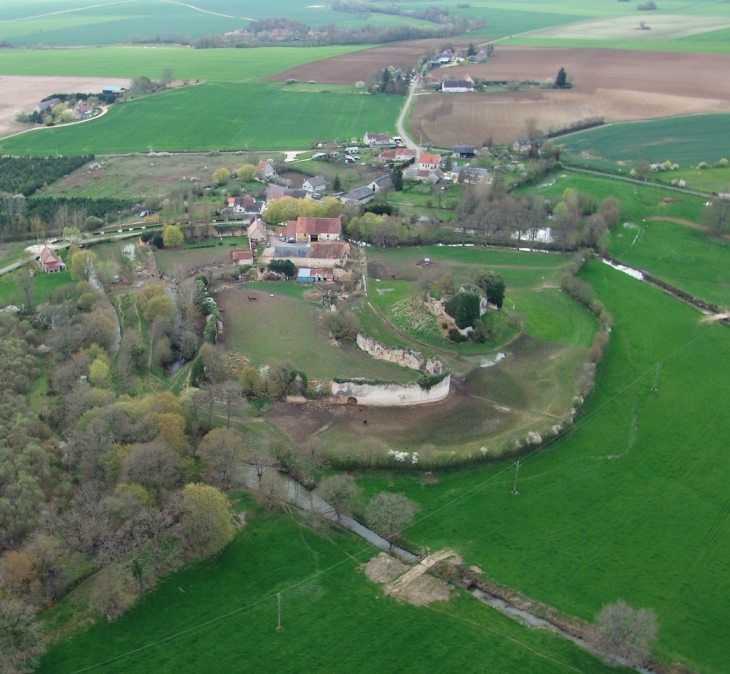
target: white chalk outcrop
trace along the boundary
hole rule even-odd
[[[428,403],[442,400],[447,397],[450,390],[450,375],[446,375],[441,381],[428,388],[423,388],[417,384],[400,385],[393,383],[380,384],[354,381],[342,382],[332,382],[331,389],[333,402],[348,403],[376,406],[404,406]]]

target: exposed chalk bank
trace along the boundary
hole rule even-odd
[[[358,347],[375,359],[393,363],[400,366],[420,371],[425,369],[427,374],[436,375],[442,374],[446,369],[443,363],[439,358],[431,356],[426,362],[421,351],[402,347],[391,348],[362,333],[358,333],[356,341]]]
[[[332,401],[344,404],[348,403],[375,406],[404,406],[422,404],[440,401],[448,396],[450,389],[450,374],[440,381],[429,388],[422,388],[418,383],[403,385],[392,383],[370,383],[354,381],[342,382],[332,382],[331,389]]]

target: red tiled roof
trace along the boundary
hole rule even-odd
[[[62,266],[63,262],[58,255],[54,250],[45,246],[39,256],[41,264],[45,267],[53,267]]]
[[[422,153],[418,160],[419,164],[434,164],[438,165],[441,160],[441,156],[436,154]]]
[[[315,259],[339,259],[343,257],[346,250],[346,244],[342,242],[319,242],[310,244],[309,257]]]
[[[296,232],[312,235],[329,234],[341,234],[342,229],[340,218],[328,218],[308,217],[298,216],[296,223]]]
[[[229,252],[229,262],[234,262],[244,260],[253,260],[252,251],[249,249],[230,249]]]

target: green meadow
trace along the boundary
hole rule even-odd
[[[234,82],[254,81],[302,64],[362,49],[363,46],[342,46],[305,48],[275,47],[263,49],[211,49],[199,50],[185,47],[160,45],[156,46],[118,46],[93,49],[31,50],[0,50],[0,73],[4,75],[25,75],[134,78],[143,75],[158,79],[166,68],[172,68],[177,79]]]
[[[658,615],[660,627],[657,654],[667,662],[680,661],[701,672],[724,673],[730,650],[724,637],[730,551],[726,478],[729,469],[726,445],[730,422],[716,407],[725,396],[727,382],[724,368],[717,366],[730,356],[730,333],[725,327],[703,323],[701,314],[667,295],[597,262],[590,262],[584,274],[615,319],[611,341],[597,374],[596,387],[575,428],[563,439],[522,459],[518,498],[510,494],[515,468],[510,465],[437,473],[433,484],[425,484],[419,475],[400,472],[364,475],[360,481],[370,494],[384,489],[406,493],[423,505],[419,521],[405,533],[418,544],[456,549],[468,564],[478,565],[490,577],[569,613],[591,621],[603,604],[622,598],[634,606],[651,607]],[[652,391],[657,363],[661,363],[657,391]]]
[[[585,651],[556,636],[541,630],[527,630],[461,591],[453,591],[451,600],[417,608],[382,595],[382,587],[368,580],[359,566],[380,552],[352,534],[319,525],[316,529],[298,516],[260,512],[246,498],[247,525],[221,555],[174,574],[158,584],[138,605],[113,623],[101,619],[71,639],[65,639],[51,648],[38,669],[39,674],[70,674],[79,670],[129,674],[153,672],[165,673],[298,672],[424,672],[438,662],[465,673],[507,674],[518,670],[551,674],[608,674],[612,670]],[[282,631],[277,631],[277,592],[282,593]],[[47,618],[61,620],[66,609],[62,601]]]
[[[625,172],[643,161],[651,163],[661,163],[668,160],[685,168],[703,162],[713,163],[730,154],[730,115],[720,114],[709,114],[667,118],[652,121],[611,124],[591,130],[572,134],[557,140],[564,152],[563,157],[570,163]]]
[[[402,101],[396,97],[377,97],[361,94],[337,94],[288,92],[275,85],[252,84],[242,85],[208,83],[177,89],[113,106],[105,115],[88,123],[34,130],[14,136],[0,142],[0,152],[19,155],[46,155],[57,150],[60,154],[107,154],[150,151],[179,151],[310,148],[316,141],[360,137],[369,129],[393,133],[398,110]]]
[[[669,190],[649,184],[633,183],[610,178],[567,171],[553,174],[539,186],[524,189],[520,192],[534,191],[547,197],[557,197],[567,189],[575,189],[595,196],[599,201],[608,196],[615,196],[621,203],[621,223],[611,231],[608,253],[627,264],[649,272],[655,276],[703,300],[725,306],[730,305],[730,271],[727,263],[730,241],[712,235],[691,226],[692,222],[701,227],[704,223],[706,198]],[[682,225],[672,219],[686,222]]]

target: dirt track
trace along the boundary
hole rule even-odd
[[[30,126],[15,122],[15,114],[19,111],[30,112],[35,104],[45,97],[55,93],[99,93],[105,85],[120,86],[128,87],[130,80],[115,78],[43,77],[16,76],[0,76],[0,137],[30,128]]]
[[[282,82],[292,79],[305,82],[313,80],[319,83],[342,84],[354,84],[360,80],[364,81],[374,72],[390,66],[399,67],[416,66],[420,58],[430,50],[437,50],[447,43],[452,44],[456,47],[466,47],[468,43],[453,39],[439,38],[433,39],[408,41],[389,44],[322,60],[296,67],[266,78],[266,81]],[[481,42],[490,38],[479,38]]]
[[[490,138],[498,142],[510,142],[525,130],[527,119],[534,118],[542,130],[556,129],[593,117],[603,117],[607,122],[636,120],[706,112],[730,112],[730,80],[723,75],[730,69],[730,55],[673,53],[596,49],[575,49],[532,47],[510,47],[497,45],[492,58],[485,63],[438,70],[431,72],[434,79],[476,77],[498,81],[523,80],[552,80],[563,66],[574,85],[571,90],[524,90],[512,93],[484,94],[436,94],[418,97],[410,122],[410,129],[434,145],[445,146],[463,142],[480,144]]]

